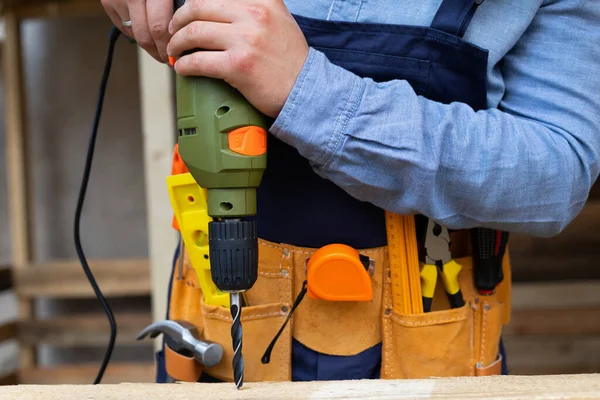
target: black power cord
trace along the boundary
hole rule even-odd
[[[87,156],[85,165],[75,214],[74,231],[75,247],[84,271],[92,287],[108,318],[110,325],[110,339],[101,365],[95,380],[93,384],[100,384],[111,357],[114,347],[117,332],[117,328],[113,313],[109,305],[103,295],[92,273],[88,264],[81,244],[80,233],[80,223],[82,210],[91,170],[98,128],[103,106],[106,89],[112,65],[113,57],[116,44],[121,32],[113,26],[110,32],[110,38],[108,52],[99,91],[99,95],[89,143]]]

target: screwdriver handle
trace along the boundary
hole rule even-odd
[[[482,295],[490,295],[494,292],[497,285],[504,279],[502,267],[502,262],[509,236],[507,232],[486,228],[473,228],[471,234],[473,253],[474,277],[476,286]]]

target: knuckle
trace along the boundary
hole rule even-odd
[[[244,73],[248,72],[253,69],[254,65],[255,65],[256,59],[255,55],[252,51],[248,50],[241,50],[230,55],[231,59],[231,64],[233,69],[238,72]]]
[[[246,43],[252,47],[257,47],[261,44],[263,37],[260,31],[258,30],[246,30],[242,35],[243,38]]]
[[[143,48],[146,49],[150,48],[154,48],[154,42],[152,39],[152,38],[145,36],[137,36],[135,39],[138,44]]]
[[[271,18],[271,12],[269,8],[266,4],[262,3],[258,3],[256,4],[249,4],[247,7],[248,12],[253,16],[254,20],[260,24],[268,24]]]
[[[166,23],[162,22],[152,22],[150,26],[150,32],[153,37],[159,38],[163,38],[166,36],[168,28]]]

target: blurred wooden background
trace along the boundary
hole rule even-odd
[[[52,188],[69,199],[56,206],[60,225],[71,226],[74,192],[78,187],[99,80],[105,56],[109,23],[98,0],[14,0],[0,1],[4,22],[4,38],[1,46],[4,131],[0,138],[0,150],[7,156],[0,159],[0,209],[5,208],[4,219],[0,219],[0,230],[10,232],[10,244],[0,247],[0,262],[13,264],[0,270],[0,289],[9,290],[12,282],[16,313],[0,325],[0,342],[7,341],[18,342],[18,372],[9,361],[0,372],[0,383],[11,384],[17,377],[21,383],[92,383],[108,337],[108,323],[73,252],[71,232],[55,232],[51,223],[42,233],[38,224],[43,204],[35,204],[45,180],[37,177],[52,163],[62,162],[66,165],[56,170]],[[151,292],[163,296],[175,238],[169,230],[171,213],[161,173],[151,172],[170,170],[170,157],[174,138],[168,135],[172,104],[167,90],[168,78],[132,46],[120,46],[109,91],[102,131],[93,177],[94,183],[86,208],[86,231],[101,230],[101,251],[91,254],[90,262],[99,284],[113,306],[119,328],[116,355],[103,382],[154,382],[153,344],[134,341],[139,330],[164,314],[164,300],[150,302]],[[600,234],[600,189],[597,184],[585,209],[562,234],[550,240],[513,235],[510,252],[514,267],[513,317],[504,337],[511,374],[558,374],[600,372]],[[44,57],[60,57],[62,64],[38,58],[38,50],[31,49],[34,30],[50,32],[55,40]],[[58,155],[43,152],[50,139],[72,146]],[[136,205],[124,206],[122,199],[106,199],[105,194],[115,192],[136,200]],[[56,76],[42,75],[36,61],[51,65]],[[87,84],[83,90],[70,80],[81,72]],[[80,41],[77,47],[68,47],[69,28]],[[61,251],[44,249],[43,243],[65,246]],[[37,82],[53,83],[41,92],[33,86]],[[73,104],[83,103],[80,115],[72,116]],[[68,122],[55,122],[51,130],[46,123],[54,117]],[[119,221],[126,218],[122,232],[114,231]],[[57,243],[52,237],[63,235],[66,239]],[[87,241],[100,240],[90,232]],[[65,131],[67,136],[47,138]],[[53,312],[43,312],[51,303]],[[38,154],[46,154],[42,165]],[[60,89],[66,93],[53,95]],[[68,355],[59,351],[69,349]]]

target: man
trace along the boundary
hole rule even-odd
[[[272,120],[268,164],[258,197],[261,269],[263,281],[255,291],[257,320],[271,304],[289,304],[299,290],[304,272],[301,261],[329,243],[345,243],[376,259],[374,304],[361,306],[314,301],[299,306],[289,337],[273,367],[253,365],[257,379],[306,380],[477,374],[487,374],[500,360],[498,345],[505,298],[484,299],[487,308],[479,308],[477,294],[466,287],[467,309],[437,310],[435,316],[401,316],[387,307],[389,285],[385,273],[386,258],[378,253],[387,243],[383,209],[405,215],[424,215],[458,233],[477,226],[547,237],[559,233],[582,208],[599,173],[600,129],[600,3],[577,0],[428,0],[419,2],[370,0],[190,0],[173,15],[171,1],[102,0],[108,14],[125,35],[131,37],[159,61],[167,63],[169,55],[178,59],[173,69],[179,74],[207,76],[226,80]],[[202,324],[208,333],[216,329],[208,316],[218,311],[205,306]],[[255,328],[262,332],[276,330],[280,317]],[[267,279],[288,268],[295,278]],[[468,265],[469,251],[457,251],[456,256]],[[488,318],[495,326],[472,331]],[[262,353],[265,342],[257,337],[251,340]],[[219,370],[207,374],[220,379],[231,379]],[[205,50],[182,56],[185,51],[197,48]]]

